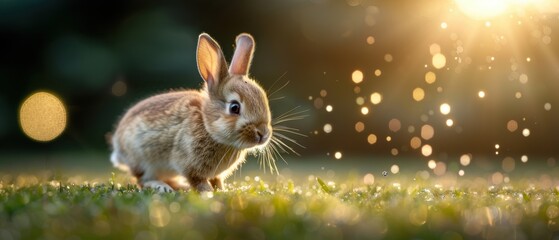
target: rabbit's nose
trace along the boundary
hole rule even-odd
[[[259,144],[261,144],[267,141],[270,135],[270,133],[268,125],[264,124],[262,124],[255,128],[256,134],[256,142]]]

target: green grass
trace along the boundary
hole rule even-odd
[[[150,190],[140,190],[135,185],[127,183],[117,184],[114,177],[103,183],[90,183],[72,184],[67,181],[34,180],[30,182],[18,177],[18,181],[0,183],[0,239],[97,239],[101,238],[132,239],[339,239],[481,239],[550,239],[559,228],[559,192],[555,187],[542,188],[526,182],[520,182],[497,186],[491,186],[471,181],[458,187],[444,187],[434,182],[409,180],[400,182],[381,179],[370,185],[352,181],[333,183],[312,176],[298,184],[290,180],[267,182],[246,177],[243,181],[233,181],[227,185],[227,191],[204,194],[185,192],[158,194]]]

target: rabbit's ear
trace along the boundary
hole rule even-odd
[[[227,77],[227,64],[225,60],[221,49],[216,41],[211,38],[208,34],[202,33],[199,37],[197,51],[197,63],[199,72],[202,77],[207,83],[210,90],[216,89],[220,82]]]
[[[249,70],[254,50],[254,40],[252,36],[246,33],[241,33],[243,34],[238,35],[236,39],[236,48],[229,69],[229,73],[232,75],[247,75]]]

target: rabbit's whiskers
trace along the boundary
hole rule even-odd
[[[269,143],[262,149],[258,153],[260,166],[266,173],[266,168],[268,168],[272,174],[279,174],[279,172],[276,163],[276,159],[280,159],[287,164],[287,162],[282,154],[294,154],[299,156],[299,153],[291,146],[288,144],[293,144],[304,149],[305,147],[299,143],[289,135],[304,137],[306,137],[306,135],[299,132],[299,129],[282,125],[280,124],[292,121],[300,120],[306,117],[306,110],[298,110],[300,107],[295,107],[272,120],[272,126],[273,132]]]

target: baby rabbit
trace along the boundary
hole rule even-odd
[[[220,47],[208,34],[203,33],[199,36],[197,50],[197,63],[199,72],[204,82],[203,88],[199,90],[174,91],[150,97],[138,103],[128,110],[118,124],[112,139],[112,147],[111,162],[117,167],[127,170],[138,179],[139,186],[155,188],[162,192],[170,192],[181,187],[176,177],[183,176],[194,189],[200,192],[210,191],[223,188],[223,181],[244,162],[247,152],[266,146],[272,136],[271,117],[267,95],[260,85],[248,76],[255,43],[251,35],[244,33],[236,37],[236,48],[229,68]]]

